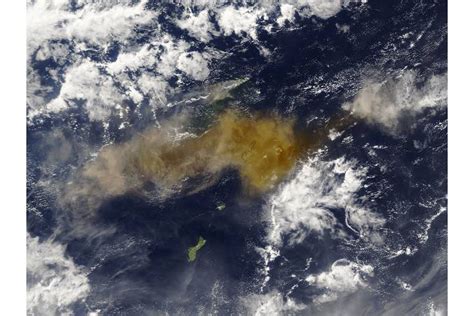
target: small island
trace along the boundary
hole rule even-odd
[[[197,252],[205,245],[206,241],[202,236],[199,236],[199,239],[196,245],[192,247],[189,247],[187,252],[188,262],[192,262],[196,260]]]
[[[223,202],[218,202],[216,208],[218,211],[222,211],[226,208],[226,204]]]

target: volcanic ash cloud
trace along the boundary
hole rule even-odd
[[[233,168],[239,171],[244,189],[249,193],[263,192],[273,187],[283,179],[293,167],[298,158],[308,148],[294,132],[294,120],[272,115],[252,117],[230,110],[219,115],[215,123],[200,135],[187,134],[184,138],[173,137],[169,130],[174,127],[152,128],[124,143],[108,146],[102,149],[96,158],[85,166],[77,177],[66,190],[66,200],[92,203],[105,197],[117,196],[130,191],[138,192],[146,185],[153,184],[161,193],[175,191],[187,183],[199,179],[195,191],[209,187],[224,169]]]

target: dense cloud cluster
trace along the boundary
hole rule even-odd
[[[40,241],[38,237],[32,237],[28,234],[27,239],[27,299],[28,313],[39,315],[49,315],[57,313],[66,314],[72,314],[71,305],[84,298],[90,293],[90,287],[86,271],[79,267],[69,258],[65,255],[65,246],[50,240]]]
[[[124,1],[109,3],[101,1],[38,0],[29,2],[27,7],[28,65],[28,116],[31,121],[34,117],[65,111],[78,106],[78,101],[83,101],[85,110],[91,120],[105,121],[111,114],[127,111],[126,100],[139,105],[148,98],[152,107],[162,107],[167,105],[167,99],[171,92],[179,90],[179,85],[171,87],[167,80],[173,77],[185,77],[198,82],[205,81],[210,75],[210,64],[223,53],[209,44],[202,49],[194,48],[199,42],[208,43],[214,38],[234,35],[258,43],[257,31],[261,29],[270,30],[272,23],[282,26],[285,21],[292,22],[296,12],[305,17],[315,16],[327,18],[335,14],[350,2],[326,0],[316,1],[299,1],[295,3],[264,2],[260,4],[237,7],[231,4],[199,2],[184,3],[176,7],[184,9],[182,13],[173,12],[172,23],[190,35],[195,41],[188,42],[171,34],[162,28],[158,20],[164,13],[159,10],[151,10],[145,1]],[[152,31],[152,36],[143,42],[135,41],[142,30]],[[111,61],[107,56],[117,42],[120,46],[118,56]],[[45,69],[38,69],[37,62],[53,62]],[[47,76],[52,79],[46,84],[41,76]],[[92,51],[99,59],[89,57]]]

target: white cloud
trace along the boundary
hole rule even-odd
[[[289,312],[293,312],[301,310],[305,308],[304,305],[295,303],[291,298],[286,298],[284,301],[282,293],[275,291],[269,293],[263,294],[254,294],[241,298],[241,302],[246,310],[246,315],[264,316],[283,315],[288,315]]]
[[[154,39],[153,45],[146,44],[135,51],[121,53],[114,62],[107,64],[108,71],[112,74],[116,74],[127,71],[136,71],[142,68],[150,69],[154,69],[158,72],[165,78],[169,78],[176,74],[176,69],[180,70],[193,79],[201,81],[206,79],[210,74],[207,61],[200,52],[189,52],[190,45],[184,41],[175,39],[169,35],[165,34],[160,38]]]
[[[47,115],[63,111],[69,108],[73,99],[82,99],[85,103],[85,109],[89,117],[94,120],[106,120],[117,109],[123,107],[123,99],[127,98],[136,103],[141,103],[147,95],[152,98],[152,106],[161,106],[166,103],[167,95],[172,90],[168,84],[163,82],[174,76],[180,76],[179,70],[192,79],[199,81],[205,80],[210,76],[209,63],[224,53],[206,47],[203,52],[190,52],[191,44],[181,39],[177,39],[161,30],[155,18],[160,15],[160,11],[146,10],[146,1],[120,0],[111,2],[103,0],[83,0],[75,2],[68,0],[37,0],[28,2],[27,9],[28,85],[27,103],[29,121],[37,115]],[[324,18],[337,13],[345,4],[340,1],[328,1],[324,0],[308,1],[300,0],[296,2],[269,3],[265,2],[252,5],[243,4],[238,8],[231,4],[219,3],[183,3],[184,15],[175,19],[176,25],[201,42],[208,43],[213,37],[245,34],[254,40],[261,54],[268,54],[268,50],[257,42],[257,31],[259,27],[266,28],[277,20],[280,24],[286,20],[293,22],[296,11],[303,17],[316,15]],[[48,86],[41,85],[39,75],[31,64],[33,56],[38,60],[54,59],[60,67],[47,70],[55,84]],[[120,43],[120,53],[114,62],[98,62],[87,59],[84,52],[105,53],[109,46]],[[147,43],[141,44],[131,40],[140,26],[154,31],[154,35]],[[49,99],[56,85],[61,86],[59,96],[53,100]],[[155,73],[144,76],[132,72],[149,72]],[[157,77],[157,83],[152,83],[149,79]],[[137,86],[140,82],[146,85],[143,87]],[[217,22],[214,26],[214,16]]]
[[[296,8],[293,5],[289,4],[282,4],[280,8],[281,15],[277,20],[278,25],[281,26],[285,23],[285,21],[293,22],[293,21],[295,17]]]
[[[184,41],[180,40],[176,41],[169,35],[165,35],[161,40],[160,44],[161,48],[162,46],[163,52],[160,57],[160,61],[157,66],[156,70],[166,78],[173,76],[176,72],[176,67],[179,56],[187,52],[190,46],[189,44]]]
[[[335,15],[348,4],[351,0],[305,0],[289,1],[285,1],[270,2],[266,1],[255,4],[248,5],[244,3],[237,8],[233,5],[223,4],[213,2],[209,3],[203,2],[197,6],[202,9],[197,13],[193,13],[190,8],[181,18],[176,20],[176,25],[182,29],[188,31],[190,35],[199,40],[207,43],[214,37],[222,35],[228,36],[233,34],[241,36],[245,33],[255,40],[257,40],[257,28],[262,27],[268,31],[271,23],[276,22],[279,26],[283,26],[286,21],[293,22],[297,11],[301,16],[306,18],[316,16],[325,19]],[[217,17],[217,21],[220,28],[220,33],[216,30],[210,18],[213,14]],[[280,16],[275,20],[272,19],[279,11]]]
[[[332,161],[323,161],[318,153],[301,166],[290,181],[281,185],[279,189],[269,200],[267,210],[267,220],[269,224],[267,231],[267,247],[257,249],[263,260],[263,265],[261,273],[264,278],[261,288],[263,289],[270,279],[270,264],[279,256],[284,238],[291,245],[303,242],[308,235],[312,233],[319,235],[327,233],[336,239],[349,237],[343,229],[344,224],[365,240],[374,244],[382,241],[376,230],[385,224],[385,220],[378,214],[361,206],[356,197],[356,193],[362,188],[367,172],[366,168],[357,165],[357,161],[350,161],[342,157]],[[346,217],[345,223],[339,222],[332,212],[336,209],[344,210]]]
[[[218,35],[218,33],[209,19],[209,9],[204,9],[195,15],[191,13],[186,14],[182,19],[176,21],[176,24],[182,29],[186,30],[190,35],[199,40],[203,42],[209,42],[212,38],[214,36]]]
[[[49,0],[28,1],[27,12],[27,32],[28,64],[34,52],[37,60],[53,59],[61,65],[68,59],[75,64],[64,71],[64,79],[59,96],[47,104],[46,95],[53,88],[41,86],[39,76],[33,69],[29,68],[27,101],[29,109],[28,116],[30,120],[37,115],[55,113],[68,109],[71,99],[80,99],[85,101],[85,107],[90,118],[94,120],[100,120],[108,118],[113,108],[119,106],[122,102],[122,93],[117,90],[111,77],[99,72],[100,65],[85,59],[77,52],[90,49],[89,43],[104,47],[115,41],[125,43],[133,34],[136,26],[149,23],[154,16],[153,12],[146,10],[144,0],[137,4],[133,4],[129,1],[114,2],[84,1],[76,3],[79,9],[73,11],[71,1]],[[130,54],[121,54],[117,62],[110,65],[110,70],[119,71],[126,67],[131,68],[151,61],[147,59],[145,46],[134,55]],[[61,80],[56,70],[49,70],[59,85]],[[56,42],[56,40],[68,40],[68,45]],[[133,91],[129,91],[130,96],[139,99]]]
[[[317,303],[322,303],[336,300],[341,295],[347,295],[367,286],[367,282],[363,279],[369,276],[373,276],[374,268],[370,265],[366,265],[353,262],[346,259],[339,259],[333,263],[330,270],[326,272],[323,272],[317,275],[312,274],[307,277],[306,280],[309,284],[318,288],[326,290],[324,294],[316,296],[313,300]]]
[[[233,6],[229,6],[222,9],[219,13],[219,17],[218,22],[220,27],[223,31],[225,35],[230,35],[234,34],[241,35],[242,32],[244,32],[254,39],[258,38],[257,37],[256,28],[257,30],[257,19],[263,15],[263,10],[247,8],[243,7],[237,9]]]
[[[61,64],[65,62],[65,60],[69,54],[69,48],[67,45],[60,43],[52,43],[49,45],[41,46],[38,50],[36,54],[36,60],[41,61],[51,58],[57,62]]]
[[[278,192],[270,199],[268,215],[271,225],[268,233],[269,243],[277,245],[281,245],[283,235],[289,236],[289,243],[300,243],[305,239],[308,233],[313,232],[320,234],[327,232],[337,237],[344,237],[344,232],[338,226],[338,221],[331,210],[335,208],[350,209],[357,209],[354,199],[354,194],[360,189],[366,173],[365,169],[356,166],[355,162],[340,158],[333,161],[326,162],[315,156],[303,165],[295,175],[293,179],[281,186]]]
[[[96,44],[101,44],[105,41],[116,40],[123,41],[130,37],[134,32],[135,25],[146,24],[151,20],[153,16],[152,12],[145,10],[145,1],[141,1],[138,5],[130,6],[125,6],[117,5],[101,10],[96,9],[92,4],[86,6],[76,14],[76,18],[72,20],[66,29],[67,34],[71,37],[82,40],[89,41]]]
[[[39,78],[32,69],[28,76],[31,81],[28,92],[29,119],[39,114],[56,113],[68,109],[74,100],[82,100],[87,114],[91,120],[107,120],[115,110],[123,110],[125,98],[129,98],[139,105],[147,95],[151,100],[151,106],[156,107],[165,106],[168,94],[171,90],[166,80],[176,74],[178,69],[195,80],[204,80],[208,77],[210,72],[206,61],[199,52],[188,53],[189,44],[180,40],[176,41],[169,34],[154,40],[153,43],[144,45],[119,54],[115,61],[108,63],[102,63],[94,62],[88,59],[80,59],[74,64],[65,70],[64,76],[59,95],[47,104],[38,92],[43,88],[39,83]],[[138,77],[127,75],[131,72],[139,72]],[[148,72],[148,69],[154,69],[159,75]]]
[[[136,89],[133,87],[129,87],[128,92],[127,90],[127,95],[137,104],[141,103],[142,102],[144,98],[142,94]]]
[[[367,82],[352,101],[344,104],[343,108],[351,112],[356,116],[366,120],[370,123],[379,125],[390,131],[395,132],[399,127],[400,121],[404,115],[412,116],[426,108],[442,106],[446,106],[447,92],[447,75],[433,76],[421,87],[417,87],[416,82],[416,73],[412,71],[405,71],[398,79],[381,82]]]
[[[57,314],[66,315],[72,315],[71,305],[86,298],[90,291],[90,287],[86,273],[69,258],[65,254],[65,246],[49,240],[42,242],[37,239],[27,235],[27,304],[28,314],[41,315],[53,315]]]
[[[333,16],[339,12],[343,7],[346,4],[350,1],[336,0],[297,0],[294,5],[296,6],[299,14],[306,17],[317,16],[321,18],[326,19]],[[289,2],[293,4],[293,1]]]
[[[209,72],[207,61],[203,58],[201,54],[197,52],[193,52],[189,53],[184,53],[179,56],[177,63],[177,68],[182,71],[195,80],[201,81],[206,80],[209,75],[210,71]]]
[[[447,312],[445,308],[436,306],[434,302],[433,303],[432,301],[428,303],[426,316],[446,316],[447,314]]]
[[[166,97],[169,86],[167,82],[163,78],[151,75],[147,73],[142,73],[138,80],[138,86],[141,91],[150,98],[153,104],[158,104],[165,107],[166,101]]]
[[[110,73],[115,74],[124,71],[135,71],[142,67],[152,67],[156,64],[157,58],[157,54],[156,50],[149,45],[146,44],[139,49],[139,50],[134,52],[130,52],[120,53],[115,61],[108,64],[107,67]]]
[[[121,106],[123,100],[123,96],[117,89],[110,77],[101,73],[98,67],[95,63],[88,61],[83,61],[82,63],[72,66],[70,70],[66,73],[64,82],[61,88],[59,96],[50,102],[47,106],[48,112],[57,112],[68,108],[68,102],[75,100],[85,100],[85,108],[91,120],[102,120],[109,117],[113,109]]]
[[[134,27],[141,24],[149,23],[153,16],[152,12],[145,10],[145,2],[142,1],[136,5],[123,5],[105,6],[100,3],[93,2],[85,4],[81,9],[72,12],[70,2],[66,0],[61,1],[49,0],[29,1],[27,8],[27,44],[29,54],[33,53],[36,49],[47,44],[48,40],[65,39],[90,42],[95,44],[102,45],[113,40],[124,41],[132,35],[134,31]]]

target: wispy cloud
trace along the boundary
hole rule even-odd
[[[65,246],[51,240],[40,241],[38,237],[34,238],[29,235],[27,237],[27,308],[29,314],[40,315],[53,315],[58,313],[65,315],[72,315],[71,306],[87,297],[90,291],[90,286],[86,271],[75,264],[72,259],[65,254]]]
[[[433,75],[424,83],[420,87],[416,72],[412,71],[405,71],[397,78],[391,78],[380,82],[369,80],[363,85],[362,89],[358,92],[353,101],[344,104],[343,108],[351,112],[356,116],[370,123],[380,126],[386,130],[393,133],[397,132],[404,118],[412,118],[418,113],[427,108],[446,106],[447,102],[447,75]]]

